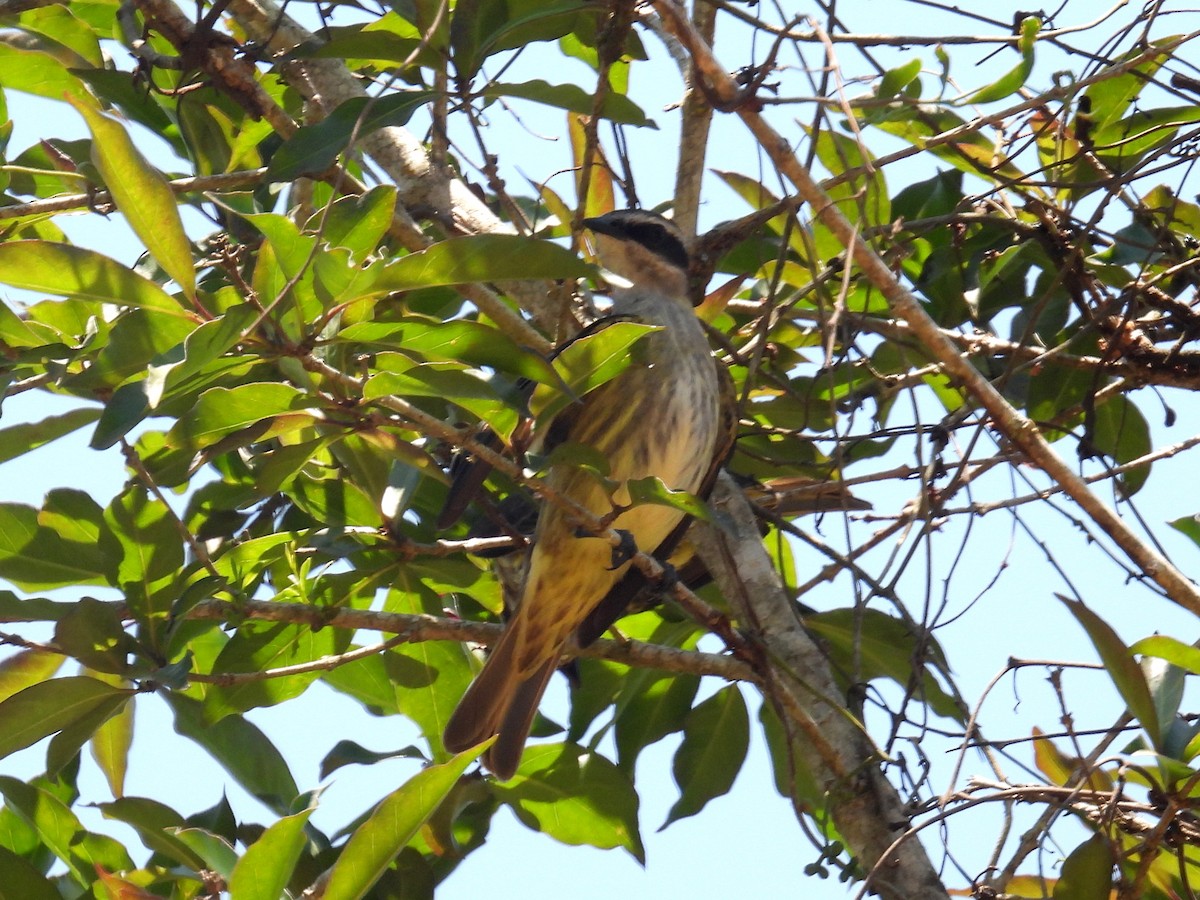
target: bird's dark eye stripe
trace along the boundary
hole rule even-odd
[[[629,237],[653,252],[679,267],[684,269],[688,268],[688,255],[682,243],[667,229],[655,223],[632,223],[626,226]]]

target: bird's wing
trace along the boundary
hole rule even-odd
[[[478,498],[482,487],[494,467],[465,450],[458,450],[452,459],[449,472],[451,481],[446,503],[435,524],[438,530],[447,529],[459,521],[470,504]],[[549,451],[566,439],[582,407],[580,399],[568,405],[554,417],[540,441],[542,449]],[[595,320],[577,334],[554,349],[548,358],[553,359],[578,340],[596,334],[615,323],[631,321],[633,317],[626,315],[608,315]],[[496,452],[504,451],[504,440],[486,425],[475,431],[475,441]],[[536,386],[531,379],[522,378],[517,381],[517,394],[527,405]],[[527,417],[514,434],[523,434],[528,444],[530,423]],[[489,533],[472,534],[476,537],[502,535],[502,529]],[[528,500],[524,508],[532,508],[532,500]]]
[[[697,492],[700,499],[707,499],[721,470],[732,454],[736,440],[739,418],[739,407],[736,389],[728,370],[720,361],[714,358],[713,362],[718,374],[721,425],[713,458]],[[587,646],[604,634],[625,611],[636,596],[648,586],[648,578],[634,565],[592,611],[576,631],[576,641],[581,646]],[[691,516],[685,516],[660,545],[652,550],[652,555],[661,562],[666,563],[679,545],[692,522]],[[680,576],[687,584],[689,573],[680,570]]]

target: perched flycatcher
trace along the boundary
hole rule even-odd
[[[667,219],[647,211],[625,210],[586,220],[602,264],[630,284],[612,290],[613,314],[662,327],[636,344],[634,361],[626,370],[559,414],[551,428],[557,438],[590,446],[608,458],[610,479],[622,486],[611,499],[595,476],[568,465],[553,465],[545,481],[549,487],[600,517],[629,502],[625,481],[657,475],[668,488],[697,493],[711,467],[722,435],[718,374],[705,335],[688,299],[688,257],[680,231]],[[625,575],[630,562],[613,567],[613,550],[608,541],[586,535],[567,509],[546,501],[538,519],[532,553],[519,607],[446,726],[443,744],[456,753],[499,734],[484,761],[501,780],[515,774],[539,701],[572,633]],[[639,550],[653,552],[682,521],[682,513],[668,506],[643,504],[620,513],[611,527],[630,533]]]

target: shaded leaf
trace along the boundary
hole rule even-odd
[[[87,676],[74,676],[46,681],[31,685],[0,703],[0,758],[5,757],[71,725],[90,715],[97,709],[110,709],[114,703],[126,702],[133,695],[133,691],[114,687]]]
[[[21,423],[0,430],[0,463],[8,461],[44,445],[91,423],[99,417],[100,410],[92,408],[81,408],[57,415],[47,417],[37,422]]]
[[[749,739],[749,718],[744,699],[736,685],[729,685],[694,708],[687,718],[683,741],[674,758],[673,773],[681,794],[671,809],[662,828],[677,820],[699,813],[710,800],[728,792],[745,760]]]
[[[414,747],[410,746],[396,751],[377,752],[369,750],[353,741],[340,740],[323,759],[320,766],[319,778],[325,779],[336,770],[348,765],[371,765],[389,759],[400,758],[425,759],[424,755]]]
[[[196,742],[227,770],[236,781],[278,815],[287,815],[291,804],[299,792],[283,757],[262,731],[239,715],[230,715],[213,724],[204,719],[201,702],[177,693],[170,693],[165,696],[175,715],[175,731]]]
[[[278,182],[289,181],[306,174],[318,174],[333,165],[339,154],[349,146],[352,137],[359,139],[382,127],[404,125],[416,110],[433,99],[433,92],[427,91],[397,92],[378,98],[355,97],[341,103],[320,123],[299,128],[273,155],[266,176],[268,180]]]
[[[253,673],[310,662],[321,657],[343,652],[351,636],[350,631],[328,628],[315,630],[309,626],[270,622],[249,622],[242,626],[224,647],[211,669],[213,675],[245,673]],[[210,721],[216,721],[231,713],[243,712],[253,708],[273,706],[300,695],[322,673],[314,671],[292,675],[244,681],[231,685],[211,685],[204,695],[204,715]]]
[[[1097,615],[1081,603],[1056,593],[1058,598],[1084,628],[1100,656],[1106,670],[1131,713],[1145,730],[1156,748],[1160,745],[1162,733],[1155,706],[1142,670],[1114,630]]]
[[[133,828],[147,848],[191,869],[197,870],[204,867],[204,860],[186,844],[176,838],[175,832],[187,825],[182,815],[159,801],[138,797],[122,797],[110,803],[102,803],[97,806],[106,818],[125,823]]]
[[[1110,839],[1105,834],[1096,834],[1072,850],[1063,863],[1061,874],[1054,886],[1052,895],[1055,900],[1109,900],[1113,886],[1112,871],[1116,858]]]

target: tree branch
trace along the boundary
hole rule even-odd
[[[396,635],[409,643],[437,640],[493,645],[503,632],[503,625],[421,615],[349,609],[332,610],[306,604],[254,600],[238,603],[212,599],[200,602],[188,612],[188,617],[194,619],[228,621],[244,618],[308,625],[315,628],[328,627],[373,630]],[[726,655],[686,650],[642,642],[601,639],[585,648],[570,647],[565,657],[600,658],[639,668],[654,668],[669,672],[717,676],[727,680],[759,683],[760,679],[746,663]]]
[[[899,282],[886,262],[867,244],[859,240],[854,227],[791,151],[789,144],[749,103],[739,102],[738,89],[675,3],[665,0],[655,0],[656,9],[693,56],[713,95],[733,108],[779,170],[789,180],[812,209],[814,215],[840,239],[861,271],[885,296],[893,312],[905,321],[921,344],[989,413],[997,430],[1062,487],[1081,508],[1171,600],[1200,616],[1200,590],[1163,556],[1139,538],[1119,516],[1090,491],[1085,482],[1051,449],[1036,424],[1012,407],[989,380],[980,373],[928,315],[915,296]]]
[[[694,539],[722,591],[762,646],[766,656],[761,674],[766,683],[765,694],[785,713],[780,717],[796,726],[802,733],[789,743],[827,797],[829,813],[855,853],[874,874],[866,887],[889,900],[944,900],[948,896],[922,846],[916,840],[896,841],[897,829],[906,829],[909,817],[895,788],[885,779],[879,766],[883,753],[872,745],[863,728],[846,709],[826,657],[804,629],[764,548],[752,509],[729,475],[721,476],[709,502],[724,514],[725,530],[702,526]]]

